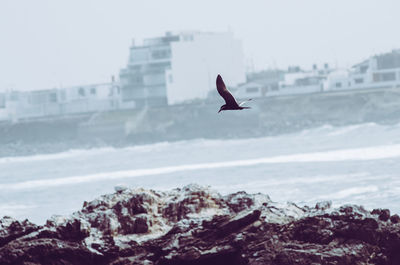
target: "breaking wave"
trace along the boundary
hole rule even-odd
[[[220,162],[189,164],[163,167],[128,170],[107,172],[92,174],[72,176],[54,179],[41,179],[5,184],[0,184],[0,189],[5,190],[14,189],[28,189],[85,183],[105,180],[131,178],[164,174],[188,171],[234,167],[244,167],[265,164],[292,163],[302,163],[335,162],[352,161],[373,160],[400,157],[400,144],[395,145],[389,145],[372,147],[327,151],[323,152],[305,153],[287,155],[249,159],[235,160]]]

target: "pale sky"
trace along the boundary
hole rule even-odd
[[[195,30],[214,31],[232,31],[236,37],[242,40],[247,63],[252,61],[257,69],[277,67],[286,69],[288,65],[298,65],[309,69],[313,63],[321,64],[325,62],[342,67],[349,66],[377,53],[386,52],[400,47],[400,0],[250,0],[246,1],[224,0],[203,0],[199,1],[175,0],[0,0],[0,91],[11,89],[23,90],[40,89],[86,84],[108,82],[112,75],[118,76],[119,70],[126,65],[130,46],[133,38],[139,41],[146,37],[153,37],[164,35],[165,31]]]

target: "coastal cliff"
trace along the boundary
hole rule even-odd
[[[319,264],[400,264],[400,219],[398,215],[391,215],[389,210],[376,209],[370,212],[358,205],[345,205],[334,209],[329,201],[317,203],[314,207],[301,207],[293,203],[279,204],[271,200],[267,195],[238,192],[223,196],[207,187],[191,185],[168,191],[158,191],[136,188],[116,187],[115,193],[104,195],[90,202],[84,202],[82,209],[68,216],[53,216],[42,227],[27,221],[19,221],[9,217],[0,218],[0,264],[188,264]]]

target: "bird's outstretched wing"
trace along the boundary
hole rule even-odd
[[[217,90],[218,92],[225,101],[227,105],[234,107],[239,107],[239,106],[235,99],[226,87],[222,78],[220,75],[218,75],[216,81]]]

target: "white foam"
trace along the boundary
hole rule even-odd
[[[18,163],[29,162],[48,161],[66,159],[85,156],[87,157],[116,152],[122,152],[126,151],[131,152],[141,152],[139,153],[162,151],[170,149],[173,146],[177,147],[182,146],[187,146],[188,144],[202,146],[212,146],[229,143],[230,144],[237,142],[238,143],[242,143],[239,141],[243,141],[256,140],[254,139],[230,140],[214,140],[197,139],[193,140],[186,140],[174,142],[161,142],[150,144],[131,146],[121,148],[107,147],[87,149],[72,149],[64,152],[48,154],[42,154],[26,156],[22,156],[0,157],[0,164],[9,163]]]
[[[326,124],[316,128],[306,129],[302,130],[299,134],[301,136],[303,136],[315,134],[319,134],[329,132],[330,132],[335,129],[334,128],[333,126],[329,124]]]
[[[359,130],[369,130],[373,127],[377,127],[379,126],[375,123],[364,123],[366,124],[352,125],[346,126],[337,128],[328,134],[330,136],[335,136],[347,134],[354,131]]]
[[[19,213],[22,213],[30,209],[36,208],[38,206],[31,204],[24,204],[11,203],[7,204],[0,204],[0,218],[4,216],[12,216],[14,217],[19,216]]]
[[[26,156],[8,157],[4,157],[0,158],[0,164],[9,163],[16,163],[58,160],[86,156],[93,156],[116,152],[139,152],[141,153],[170,150],[173,146],[175,148],[184,147],[188,145],[203,147],[210,147],[224,145],[240,145],[258,142],[263,142],[267,140],[275,141],[283,140],[287,138],[300,137],[311,137],[323,135],[332,136],[344,135],[358,131],[370,130],[372,127],[381,128],[385,131],[387,128],[396,129],[400,128],[400,123],[396,125],[386,126],[378,125],[374,123],[364,123],[364,124],[335,127],[331,125],[324,125],[317,128],[303,130],[299,133],[294,133],[271,137],[272,136],[260,138],[219,140],[203,139],[185,140],[174,142],[163,142],[125,147],[121,148],[107,147],[88,149],[73,149],[68,151],[52,154],[42,154]]]
[[[325,183],[325,184],[333,182],[335,183],[338,182],[344,183],[345,182],[353,182],[356,180],[361,180],[376,179],[376,176],[369,176],[369,174],[365,172],[358,173],[346,174],[324,175],[320,175],[305,177],[297,178],[299,177],[291,178],[270,178],[263,180],[254,181],[243,183],[238,184],[222,185],[212,185],[216,190],[228,193],[234,192],[238,190],[244,190],[248,191],[250,190],[256,192],[265,187],[282,186],[292,185],[307,184]]]
[[[127,151],[146,152],[150,152],[157,151],[170,148],[172,143],[168,142],[161,142],[157,143],[144,145],[130,146],[122,148],[107,147],[87,149],[72,149],[64,152],[49,154],[42,154],[26,156],[4,157],[0,158],[0,164],[9,163],[33,162],[58,160],[85,156],[87,157],[116,152]],[[184,145],[187,143],[183,140],[182,143]],[[176,142],[175,145],[182,142]]]
[[[12,157],[6,157],[0,158],[0,164],[9,163],[32,162],[63,159],[80,156],[85,155],[92,155],[96,154],[97,155],[99,154],[111,152],[116,150],[115,148],[109,147],[103,147],[105,148],[87,149],[76,149],[54,154],[46,154],[26,156]]]
[[[237,160],[229,161],[181,165],[165,167],[142,169],[108,172],[84,175],[73,176],[54,179],[43,179],[20,182],[18,183],[0,184],[0,190],[6,190],[13,189],[15,190],[57,186],[84,183],[105,180],[131,178],[180,172],[196,170],[215,169],[221,168],[238,167],[252,166],[264,164],[292,163],[319,162],[334,162],[358,160],[371,160],[400,157],[400,144],[396,145],[392,145],[352,149],[337,150],[322,152],[306,153],[290,155],[286,155],[271,157],[266,157],[254,159]]]
[[[341,190],[335,193],[330,194],[318,197],[320,198],[318,199],[328,199],[333,200],[342,199],[356,195],[364,194],[366,193],[377,192],[379,187],[371,185],[370,186],[362,187],[355,187]]]

